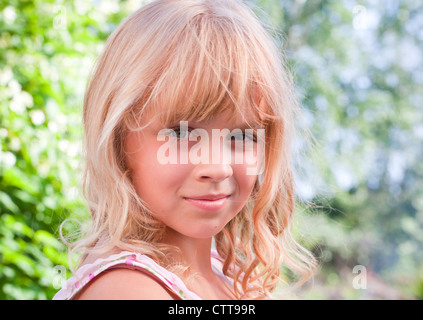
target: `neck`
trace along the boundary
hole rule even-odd
[[[199,274],[204,277],[207,278],[213,277],[214,275],[211,265],[211,250],[212,238],[198,239],[183,236],[175,231],[170,229],[168,229],[165,236],[163,240],[164,243],[171,244],[177,246],[181,250],[184,260],[190,268],[191,272]]]

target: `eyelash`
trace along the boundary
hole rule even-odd
[[[175,132],[180,132],[180,128],[179,126],[177,127],[169,128],[169,131],[165,134],[167,135],[171,135]],[[254,135],[253,133],[252,138],[250,134],[249,136],[251,140],[252,139],[253,142],[257,142],[257,138],[255,134]],[[190,132],[195,129],[188,127],[188,131]],[[244,137],[243,141],[244,140],[246,139],[244,138],[248,136],[244,133],[241,135]],[[231,140],[236,137],[236,135],[231,137]],[[177,139],[182,139],[184,138],[177,137]]]

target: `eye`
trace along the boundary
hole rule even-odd
[[[254,142],[257,142],[257,138],[253,133],[249,133],[245,132],[244,133],[231,136],[231,140],[234,141],[241,140],[243,141],[250,140]]]
[[[186,139],[189,137],[189,133],[192,129],[191,128],[187,128],[188,130],[181,129],[178,125],[178,127],[170,128],[166,133],[167,136],[176,137],[174,138],[181,139]]]

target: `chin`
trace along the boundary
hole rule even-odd
[[[224,226],[208,226],[201,228],[202,227],[197,228],[194,230],[190,230],[185,233],[185,235],[191,237],[191,238],[202,239],[206,239],[214,237],[217,234],[222,230]]]

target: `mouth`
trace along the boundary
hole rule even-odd
[[[217,200],[228,197],[231,195],[227,194],[220,193],[218,194],[209,194],[205,195],[195,196],[186,197],[186,198],[198,200]]]
[[[205,211],[216,211],[222,209],[226,203],[228,198],[230,197],[230,195],[226,195],[220,194],[218,195],[210,195],[195,197],[184,197],[185,200],[190,204],[196,207]]]

